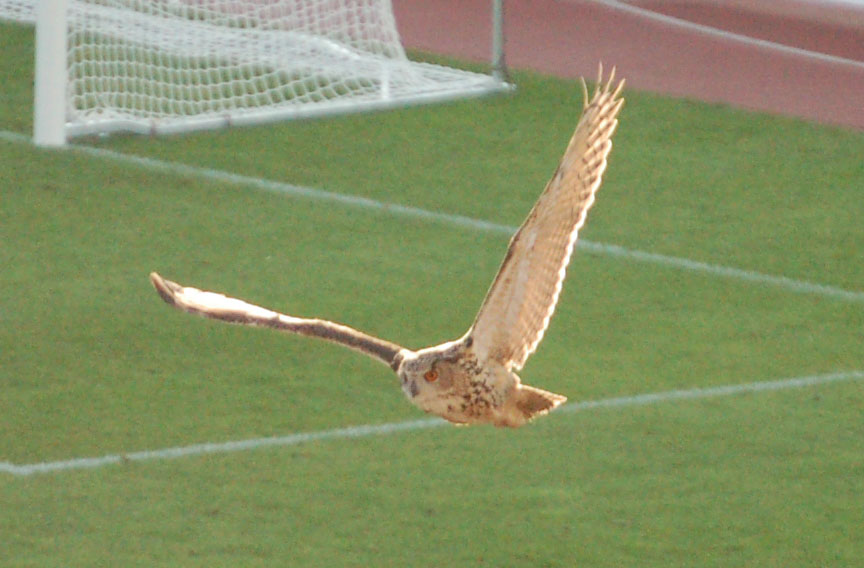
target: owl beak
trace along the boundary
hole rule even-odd
[[[419,393],[419,389],[415,381],[406,381],[403,385],[403,390],[412,398],[416,397]]]

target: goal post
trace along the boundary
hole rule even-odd
[[[66,142],[66,97],[67,71],[66,66],[67,44],[66,10],[68,0],[38,0],[35,13],[39,24],[36,29],[36,51],[34,81],[34,123],[33,142],[40,146],[63,146]]]
[[[505,59],[504,8],[504,4],[503,0],[492,0],[492,21],[491,54],[491,62],[492,76],[497,80],[503,84],[508,84],[510,80]]]
[[[407,106],[484,95],[509,89],[503,54],[503,0],[491,0],[490,18],[493,30],[490,75],[409,60],[401,44],[390,0],[0,0],[0,18],[4,18],[4,7],[13,12],[9,19],[26,20],[26,9],[31,8],[36,25],[36,63],[34,109],[34,142],[39,145],[63,145],[69,137],[122,131],[153,134],[165,134]]]

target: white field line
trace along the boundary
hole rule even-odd
[[[79,469],[90,469],[131,462],[173,459],[208,454],[224,454],[269,447],[291,446],[316,441],[372,437],[400,432],[441,427],[449,423],[437,417],[417,420],[351,427],[219,443],[208,443],[96,457],[18,465],[7,462],[0,462],[0,472],[21,476]],[[577,412],[603,408],[617,408],[650,405],[672,401],[693,400],[807,387],[845,381],[864,380],[864,371],[850,371],[750,383],[669,391],[565,404],[558,412]]]
[[[792,55],[802,58],[860,69],[864,69],[864,62],[839,56],[832,55],[757,38],[697,23],[656,12],[618,0],[590,0],[598,4],[604,5],[610,8],[660,22],[672,27],[676,27],[737,43],[757,46]]]
[[[388,203],[364,197],[349,195],[232,173],[225,171],[141,157],[88,146],[70,145],[67,150],[116,162],[160,172],[255,188],[261,190],[320,201],[336,202],[346,206],[379,211],[400,217],[429,220],[484,232],[512,235],[518,228],[460,215],[425,210],[417,207]],[[577,246],[586,252],[624,258],[652,264],[777,287],[794,292],[817,295],[843,301],[864,303],[864,291],[848,290],[833,286],[703,262],[672,256],[625,248],[620,246],[583,240],[577,241]],[[0,130],[0,140],[17,143],[31,144],[31,138],[18,133]]]

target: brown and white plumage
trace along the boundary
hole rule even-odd
[[[472,327],[475,349],[517,370],[521,368],[540,342],[555,308],[575,242],[599,187],[611,147],[611,137],[617,125],[616,117],[624,100],[617,97],[624,84],[622,80],[613,91],[614,69],[606,85],[597,91],[589,103],[586,88],[583,114],[556,171],[526,219],[512,239],[505,258]],[[602,70],[598,83],[602,84]]]
[[[566,397],[524,385],[513,371],[521,369],[541,340],[555,308],[575,241],[600,184],[623,99],[619,97],[624,81],[614,84],[614,70],[605,83],[600,72],[597,89],[589,100],[586,88],[584,110],[559,166],[521,227],[511,240],[506,256],[471,328],[458,340],[414,351],[340,324],[324,320],[291,317],[220,294],[178,285],[152,272],[151,281],[164,301],[180,309],[203,316],[239,324],[263,326],[336,342],[375,358],[390,366],[399,375],[404,393],[417,407],[456,423],[490,423],[501,426],[519,426],[561,404]]]

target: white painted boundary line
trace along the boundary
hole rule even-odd
[[[441,419],[433,418],[374,425],[366,425],[273,437],[251,439],[218,443],[207,443],[90,458],[81,458],[59,461],[17,465],[7,462],[0,462],[0,472],[21,476],[79,469],[90,469],[129,462],[173,459],[200,455],[233,453],[261,448],[291,446],[316,441],[372,437],[400,432],[441,427],[449,423]],[[742,384],[669,391],[565,404],[558,412],[577,412],[602,408],[617,408],[649,405],[672,401],[693,400],[729,396],[747,393],[758,393],[808,387],[846,381],[864,380],[864,371],[851,371]]]
[[[787,277],[770,275],[762,273],[682,258],[624,248],[619,246],[587,241],[577,242],[580,247],[587,251],[612,256],[624,257],[648,263],[667,266],[697,272],[701,272],[718,276],[769,285],[799,293],[815,294],[840,300],[855,302],[864,302],[864,291],[851,291],[828,285],[792,279]]]
[[[681,28],[733,42],[757,46],[807,59],[839,65],[849,66],[858,69],[864,69],[864,62],[839,56],[832,55],[757,38],[685,20],[626,3],[619,0],[590,0],[596,3],[607,6],[613,9],[637,15],[644,18],[654,20],[673,27]]]
[[[512,235],[518,228],[460,215],[436,212],[410,206],[387,203],[364,197],[348,195],[237,174],[230,172],[130,155],[103,149],[77,145],[69,145],[68,150],[111,161],[135,166],[154,171],[249,187],[281,194],[302,197],[314,200],[335,202],[351,207],[380,211],[400,217],[413,218],[439,222],[479,231]],[[590,253],[627,258],[642,262],[773,286],[799,293],[813,294],[838,300],[864,303],[864,291],[852,291],[833,286],[752,271],[626,248],[621,246],[594,242],[580,239],[576,246]],[[16,143],[32,144],[30,138],[18,133],[0,130],[0,140]]]

